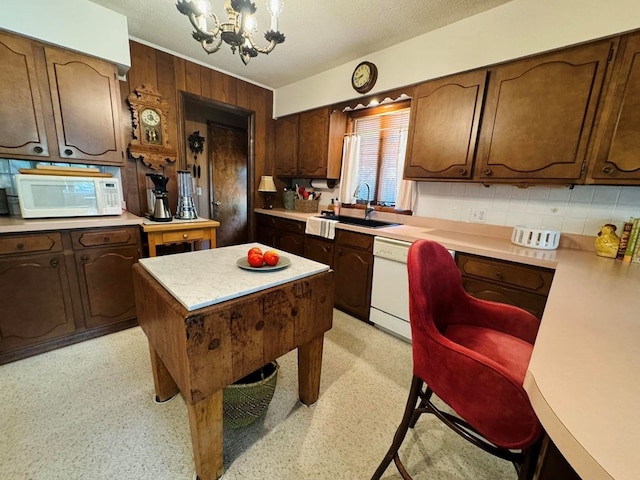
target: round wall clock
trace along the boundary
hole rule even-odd
[[[369,92],[374,86],[376,82],[378,73],[376,65],[368,61],[364,61],[357,65],[352,75],[351,82],[355,91],[362,94]]]

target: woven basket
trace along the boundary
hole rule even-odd
[[[273,361],[269,364],[247,376],[235,383],[224,388],[223,393],[223,411],[224,425],[234,429],[248,426],[266,414],[267,409],[273,397],[275,391],[279,366],[277,362]]]
[[[319,200],[305,200],[295,199],[294,210],[304,212],[318,212]]]

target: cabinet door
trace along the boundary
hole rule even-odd
[[[617,40],[606,40],[513,62],[496,68],[490,74],[480,134],[476,175],[481,180],[501,179],[543,181],[551,182],[560,180],[574,182],[581,179],[584,171],[586,150],[609,59],[617,44]]]
[[[122,164],[124,160],[122,146],[123,142],[119,119],[119,87],[116,67],[106,62],[71,52],[45,47],[45,53],[60,157],[65,159],[118,164]]]
[[[132,266],[136,263],[139,257],[139,251],[136,246],[125,247],[90,249],[75,254],[76,263],[82,299],[86,328],[97,327],[131,319],[136,316],[135,302],[133,288]]]
[[[327,174],[329,119],[329,111],[326,107],[325,108],[304,112],[299,115],[298,136],[298,174],[304,178],[326,178]]]
[[[623,39],[619,56],[620,69],[610,89],[610,93],[607,97],[599,128],[594,167],[591,176],[597,183],[640,184],[640,33],[635,33]]]
[[[453,76],[425,83],[416,87],[413,95],[409,138],[404,173],[405,177],[415,179],[434,178],[462,179],[471,177],[476,148],[478,129],[484,94],[487,71],[483,70]]]
[[[307,235],[305,241],[304,256],[312,260],[328,265],[333,268],[334,241],[318,237]]]
[[[65,259],[62,253],[27,255],[0,260],[0,312],[0,352],[6,352],[67,335],[75,331],[75,326],[69,282]]]
[[[275,164],[275,174],[281,176],[292,176],[297,174],[297,168],[298,128],[298,114],[279,118],[275,122],[275,150],[274,154]]]
[[[335,283],[334,303],[335,307],[362,320],[368,321],[371,298],[371,287],[373,268],[373,257],[371,253],[336,244],[334,257]]]
[[[285,231],[277,230],[275,234],[275,247],[282,250],[298,255],[303,256],[304,254],[304,244],[305,236],[302,234],[293,233]]]
[[[49,153],[44,124],[44,119],[32,44],[29,40],[0,32],[0,86],[0,153],[8,155],[26,155],[47,157]]]

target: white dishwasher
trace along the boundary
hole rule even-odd
[[[409,291],[408,287],[407,258],[409,248],[412,243],[381,237],[374,237],[373,253],[374,257],[370,319],[375,325],[386,331],[407,341],[411,341],[411,333],[409,321]],[[451,255],[455,257],[455,252],[450,251]]]

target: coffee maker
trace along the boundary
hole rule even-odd
[[[150,213],[150,219],[154,221],[163,222],[170,222],[173,218],[171,211],[168,205],[168,195],[166,187],[169,178],[162,175],[150,173],[146,175],[151,179],[154,184],[153,195],[154,193],[155,199],[153,209]]]

